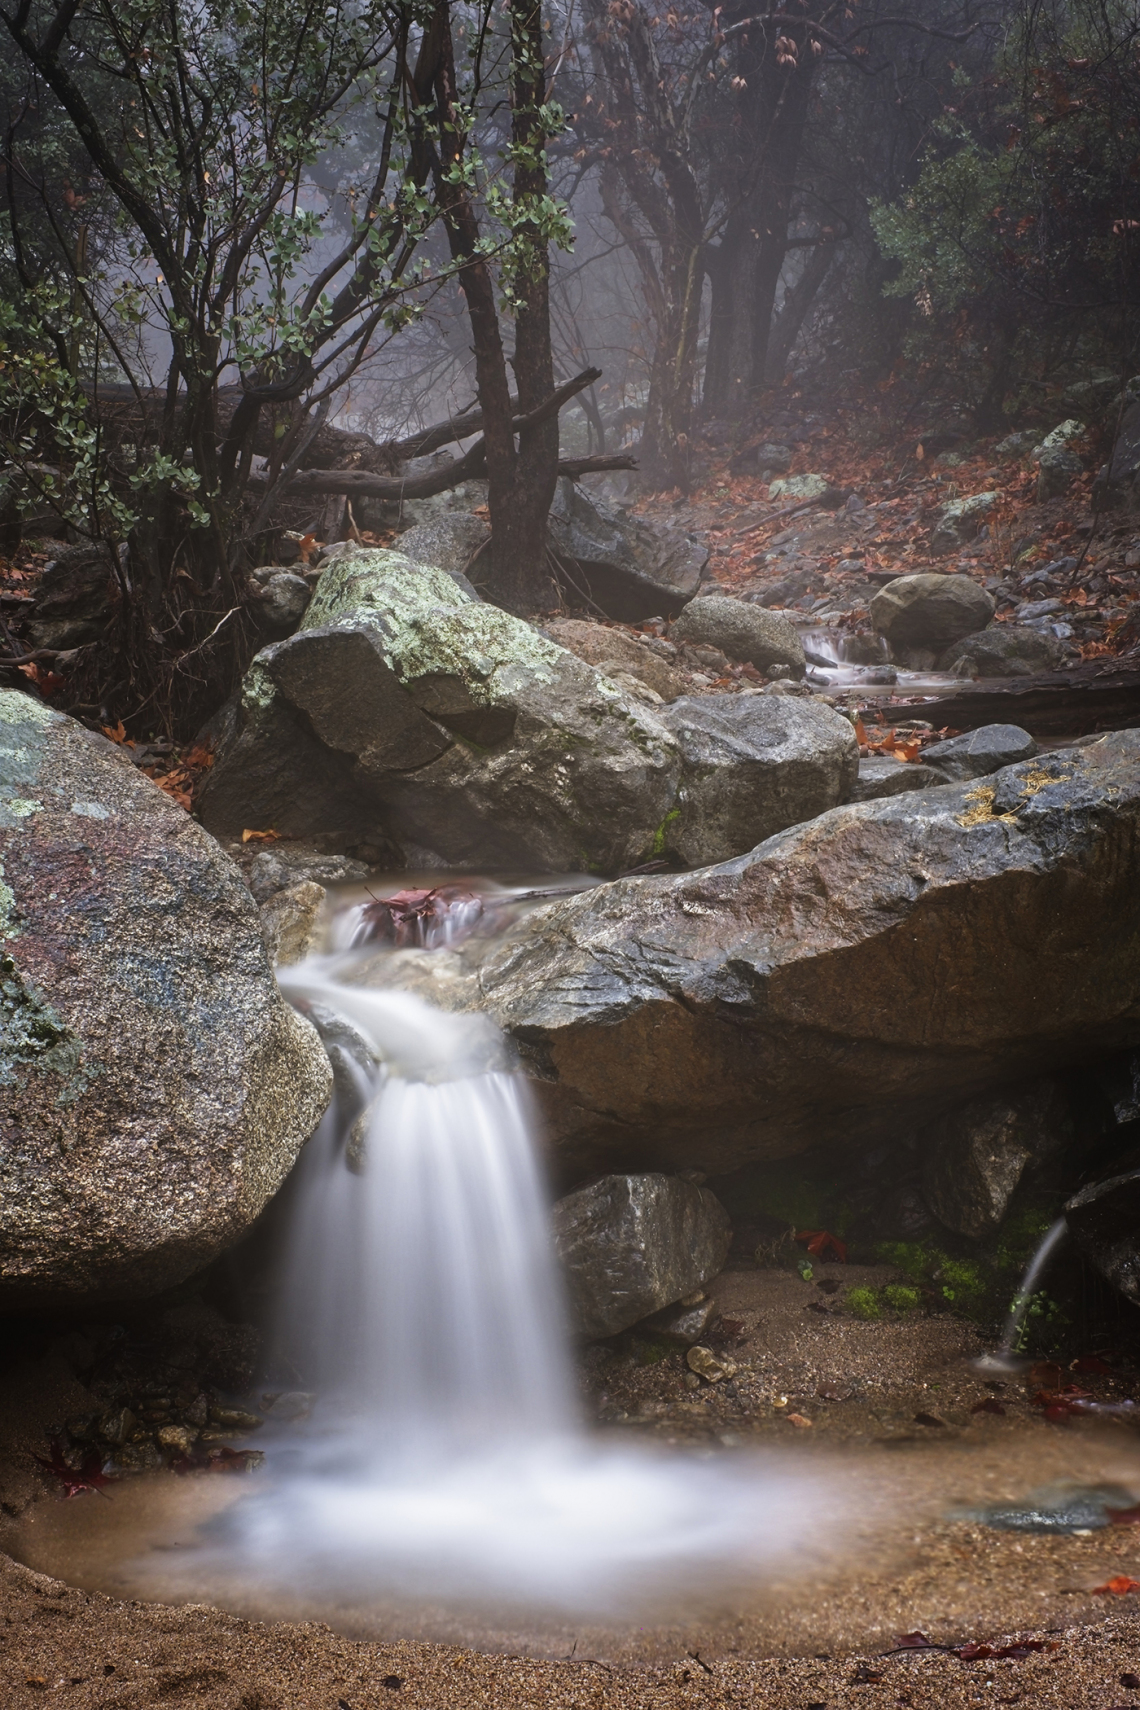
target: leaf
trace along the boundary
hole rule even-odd
[[[115,727],[101,727],[103,735],[113,742],[117,744],[133,748],[137,745],[128,737],[121,719]]]
[[[43,669],[36,661],[16,667],[19,671],[32,681],[45,697],[50,696],[65,684],[66,679],[61,675]]]
[[[993,1397],[988,1397],[975,1404],[971,1409],[971,1414],[986,1413],[1004,1416],[1007,1412],[1003,1405]]]
[[[1130,1525],[1140,1525],[1140,1504],[1124,1509],[1105,1508],[1105,1513],[1111,1525],[1121,1526]]]
[[[1123,1596],[1140,1589],[1140,1581],[1125,1575],[1119,1575],[1110,1579],[1103,1584],[1092,1588],[1092,1594],[1097,1595],[1104,1595]]]
[[[795,1231],[794,1240],[806,1243],[808,1252],[816,1257],[823,1258],[829,1249],[840,1262],[847,1263],[847,1248],[843,1242],[827,1231]]]
[[[242,835],[242,844],[253,842],[273,842],[279,839],[280,834],[272,829],[263,831],[251,829],[244,829]]]
[[[62,1485],[64,1499],[77,1496],[88,1490],[106,1495],[102,1487],[114,1480],[112,1476],[104,1473],[102,1469],[102,1458],[97,1450],[90,1451],[77,1471],[69,1466],[64,1458],[62,1445],[58,1439],[52,1439],[49,1446],[50,1460],[34,1454],[32,1458]]]
[[[948,1648],[931,1641],[925,1634],[919,1631],[914,1631],[909,1633],[895,1636],[895,1648],[899,1650],[942,1649]]]

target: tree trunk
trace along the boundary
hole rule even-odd
[[[787,292],[779,313],[771,329],[764,382],[769,385],[778,385],[782,379],[789,359],[805,320],[831,269],[837,250],[833,243],[820,243],[814,248],[798,280]]]

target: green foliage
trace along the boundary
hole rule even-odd
[[[915,1288],[897,1284],[893,1284],[883,1287],[882,1298],[893,1311],[904,1313],[918,1310],[922,1303],[919,1291]]]
[[[882,1315],[882,1308],[879,1297],[879,1290],[866,1286],[860,1286],[847,1291],[844,1297],[844,1307],[856,1317],[866,1321],[872,1321],[880,1319]]]

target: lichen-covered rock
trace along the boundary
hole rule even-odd
[[[924,1159],[923,1190],[928,1206],[945,1226],[973,1240],[996,1232],[1027,1167],[1060,1148],[1072,1135],[1072,1122],[1065,1102],[1055,1082],[1046,1080],[1032,1086],[973,1101],[949,1113],[921,1131],[918,1144]]]
[[[938,1106],[1140,1044],[1140,731],[1126,731],[1010,766],[985,779],[841,807],[771,838],[749,854],[695,873],[626,878],[537,911],[480,968],[485,1001],[530,1064],[556,1154],[566,1169],[674,1168],[716,1172],[826,1142],[851,1147],[882,1143]]]
[[[968,576],[921,573],[900,577],[882,587],[871,600],[870,613],[875,630],[886,638],[894,652],[916,648],[932,648],[939,653],[967,635],[986,628],[993,616],[996,604],[991,596]]]
[[[780,499],[786,502],[806,501],[818,498],[830,490],[831,484],[826,477],[818,473],[808,473],[803,475],[783,478],[770,482],[769,495],[772,500]]]
[[[553,1216],[555,1246],[565,1274],[573,1329],[588,1339],[613,1335],[691,1293],[721,1271],[731,1243],[731,1226],[723,1205],[709,1190],[672,1176],[649,1173],[606,1177],[557,1201]]]
[[[1037,743],[1030,734],[1020,727],[1001,724],[992,724],[930,746],[923,751],[923,765],[937,772],[948,782],[959,782],[988,775],[1006,766],[1032,758],[1038,751]]]
[[[995,623],[956,642],[938,661],[938,670],[981,678],[996,678],[1039,675],[1058,669],[1065,658],[1065,647],[1056,637],[1044,630],[1021,625]]]
[[[807,669],[803,647],[793,622],[781,613],[723,595],[708,595],[690,603],[671,629],[671,639],[719,648],[729,659],[750,663],[765,673],[774,666],[785,667],[796,677],[802,677]]]
[[[790,825],[805,821],[851,798],[858,775],[858,746],[851,722],[817,701],[762,695],[687,697],[677,700],[661,714],[681,749],[685,767],[681,787],[663,842],[689,866],[729,859]]]
[[[967,544],[976,537],[985,518],[997,503],[998,493],[991,491],[949,502],[940,509],[931,537],[930,550],[937,555],[947,553]]]
[[[16,1305],[91,1295],[116,1298],[155,1291],[182,1280],[243,1234],[278,1188],[327,1104],[332,1076],[315,1032],[283,1002],[269,967],[255,906],[235,867],[200,826],[105,742],[21,693],[1,692],[0,714],[0,1302]]]
[[[626,630],[574,619],[558,619],[546,625],[546,633],[556,642],[586,662],[609,674],[623,672],[636,678],[648,686],[666,703],[684,693],[684,678],[646,644],[637,640]]]
[[[1038,471],[1036,496],[1039,503],[1066,492],[1072,480],[1083,472],[1083,461],[1072,447],[1086,431],[1085,424],[1075,419],[1067,419],[1047,434],[1032,454],[1032,461],[1036,463]]]
[[[710,551],[679,528],[651,524],[647,519],[622,512],[564,477],[559,480],[549,516],[548,540],[556,555],[573,562],[577,577],[593,601],[608,617],[634,623],[651,616],[672,617],[696,594]]]
[[[338,830],[348,821],[435,852],[449,862],[560,870],[615,870],[643,859],[675,798],[681,758],[668,732],[649,711],[600,674],[518,618],[468,597],[447,574],[393,553],[352,547],[330,561],[297,635],[258,654],[243,685],[243,723],[220,752],[200,802],[204,824],[231,833],[252,822],[301,836]]]

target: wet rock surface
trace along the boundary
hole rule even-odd
[[[728,1215],[713,1193],[688,1181],[657,1173],[608,1176],[559,1200],[554,1207],[554,1243],[566,1277],[572,1326],[578,1334],[591,1338],[615,1334],[657,1310],[678,1301],[710,1280],[722,1267],[732,1239]]]
[[[1126,1161],[1133,1166],[1081,1189],[1065,1205],[1065,1218],[1076,1240],[1099,1272],[1128,1299],[1140,1304],[1140,1169],[1133,1158]]]
[[[21,693],[0,692],[0,846],[4,948],[2,984],[0,1203],[4,1301],[145,1293],[171,1285],[202,1266],[247,1230],[286,1175],[326,1105],[332,1081],[315,1033],[283,1002],[272,977],[255,908],[235,866],[187,814],[101,739]]]
[[[779,830],[813,817],[852,797],[859,765],[857,744],[851,722],[816,701],[754,695],[679,699],[661,716],[677,742],[684,760],[683,782],[664,835],[666,843],[688,866],[720,861],[755,845]]]
[[[1004,769],[988,779],[839,808],[770,839],[746,856],[694,874],[626,879],[541,910],[484,964],[480,978],[489,1009],[521,1045],[562,1159],[581,1166],[724,1168],[832,1139],[854,1147],[886,1134],[937,1099],[965,1096],[1133,1043],[1137,1036],[1140,894],[1135,868],[1140,807],[1140,732],[1123,732]]]
[[[685,679],[665,658],[655,651],[649,640],[639,641],[626,630],[572,619],[560,619],[545,625],[545,632],[560,646],[609,675],[623,673],[633,676],[646,685],[665,703],[674,700],[685,691]]]
[[[868,758],[859,760],[857,778],[851,799],[857,801],[879,799],[937,786],[947,781],[943,774],[920,763],[905,764],[893,759]]]
[[[937,662],[941,670],[984,678],[1000,678],[1038,675],[1058,669],[1065,657],[1065,648],[1058,638],[1047,631],[1014,624],[992,624],[987,627],[955,643]]]
[[[922,764],[936,771],[948,782],[960,782],[992,773],[1005,766],[1032,758],[1038,751],[1038,744],[1027,732],[1015,725],[985,725],[974,731],[929,746],[923,751]]]

